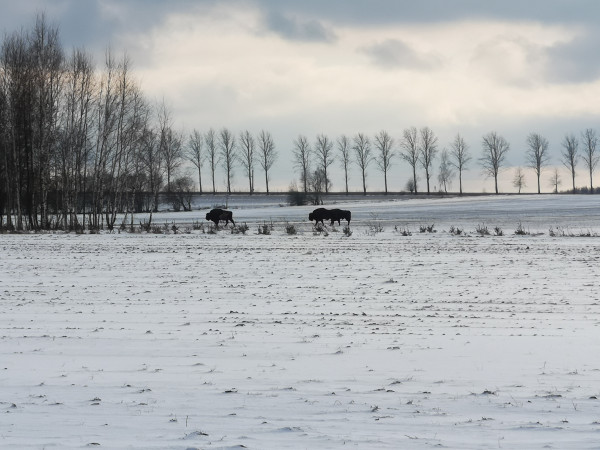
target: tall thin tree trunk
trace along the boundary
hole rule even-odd
[[[266,189],[266,194],[269,195],[269,185],[268,172],[265,171],[265,175]]]
[[[417,183],[416,168],[414,164],[413,167],[413,175],[414,193],[417,194],[418,192],[417,187]]]

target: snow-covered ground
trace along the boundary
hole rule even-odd
[[[523,448],[597,448],[600,435],[600,236],[600,202],[597,196],[492,196],[450,199],[352,202],[336,205],[353,211],[352,236],[345,236],[341,226],[327,234],[314,234],[305,217],[312,208],[234,205],[234,218],[251,226],[247,234],[189,232],[174,234],[56,234],[0,235],[0,447],[8,449],[74,448],[197,449],[229,448],[272,449]],[[202,218],[205,210],[185,214],[163,213],[154,216],[157,223],[189,224]],[[275,222],[271,235],[258,235],[256,226],[264,220]],[[435,223],[436,233],[419,233],[419,226]],[[296,236],[285,233],[285,221],[298,227]],[[480,237],[474,230],[484,224],[492,234]],[[518,222],[530,235],[514,235]],[[450,227],[465,229],[466,235],[451,235]],[[505,235],[494,236],[493,227],[501,227]]]

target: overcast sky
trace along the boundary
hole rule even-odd
[[[256,134],[262,129],[272,132],[280,156],[272,175],[272,185],[285,190],[294,176],[291,159],[294,138],[303,133],[312,143],[320,132],[332,138],[362,132],[371,136],[385,129],[399,142],[404,128],[429,126],[438,136],[440,151],[459,133],[465,137],[474,158],[466,175],[467,190],[492,192],[492,180],[485,181],[477,160],[481,154],[481,137],[494,130],[509,140],[508,167],[499,186],[502,192],[512,192],[513,167],[525,165],[526,136],[531,132],[542,133],[550,142],[551,165],[560,167],[561,142],[565,134],[600,127],[600,25],[600,2],[593,0],[419,0],[331,0],[249,0],[245,1],[139,0],[0,0],[0,27],[4,33],[31,27],[37,12],[44,11],[51,23],[59,25],[64,48],[84,47],[95,54],[99,68],[106,47],[129,54],[144,91],[153,100],[165,99],[179,128],[186,131],[227,127],[237,133],[246,129]],[[389,177],[390,190],[402,190],[410,176],[409,167],[397,157]],[[382,176],[374,164],[369,168],[368,189],[383,190]],[[332,178],[334,191],[342,189],[343,174],[336,161]],[[240,167],[235,174],[235,189],[245,189],[247,184]],[[542,176],[542,190],[550,191],[551,167]],[[577,185],[590,185],[581,161]],[[527,191],[535,190],[535,175],[527,168]],[[350,176],[353,189],[360,189],[359,173],[354,168]],[[562,172],[562,188],[571,187],[567,172]],[[262,177],[257,174],[257,189],[263,190]],[[432,185],[437,185],[437,160]],[[224,187],[224,175],[218,181]]]

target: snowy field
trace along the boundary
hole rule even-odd
[[[402,449],[453,448],[598,449],[600,437],[600,236],[600,196],[492,196],[488,197],[407,200],[371,199],[337,204],[353,211],[352,236],[330,229],[328,234],[315,234],[305,218],[312,207],[282,207],[276,204],[231,204],[235,218],[251,227],[245,236],[225,230],[209,235],[197,230],[175,234],[58,234],[0,235],[0,449],[99,448],[126,449]],[[190,224],[203,218],[206,211],[155,214],[156,223]],[[265,220],[275,225],[270,235],[258,235],[257,226]],[[437,233],[419,233],[419,227],[434,224]],[[299,229],[295,236],[285,233],[286,221]],[[474,229],[486,225],[492,234],[481,237]],[[518,222],[529,234],[515,235]],[[450,234],[451,227],[463,229],[467,234]],[[501,226],[504,236],[494,236],[493,228]]]

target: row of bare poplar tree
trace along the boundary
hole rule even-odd
[[[348,169],[353,163],[358,167],[362,181],[363,193],[367,192],[366,180],[368,167],[374,163],[383,176],[385,194],[388,192],[388,173],[395,158],[399,158],[410,166],[412,174],[406,185],[406,190],[415,193],[419,192],[418,181],[420,172],[424,175],[426,186],[421,190],[430,194],[435,162],[439,160],[438,173],[439,191],[446,192],[451,180],[457,176],[459,183],[459,193],[463,194],[462,177],[473,157],[465,140],[459,133],[440,153],[438,138],[429,127],[411,127],[404,130],[400,139],[396,141],[387,131],[383,130],[371,137],[361,132],[351,137],[342,134],[335,141],[323,134],[318,135],[312,146],[306,136],[300,135],[294,142],[294,160],[305,193],[327,193],[331,187],[329,175],[330,166],[338,160],[344,172],[345,189],[348,193]],[[590,188],[584,191],[594,193],[593,176],[600,159],[599,139],[595,129],[585,129],[579,139],[574,133],[567,133],[561,143],[561,162],[570,172],[573,192],[577,192],[575,181],[577,165],[581,159],[589,175]],[[482,136],[481,153],[478,162],[484,174],[494,179],[495,191],[498,195],[498,176],[506,164],[506,157],[510,147],[509,142],[495,131]],[[527,136],[525,157],[528,167],[534,171],[537,179],[537,192],[541,193],[541,173],[550,162],[549,141],[541,134],[533,132]],[[525,178],[522,168],[515,169],[513,184],[520,192],[525,185]],[[556,168],[550,181],[556,193],[561,182]]]

